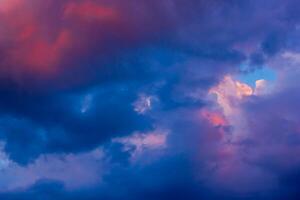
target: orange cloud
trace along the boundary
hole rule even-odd
[[[217,126],[224,126],[228,125],[227,121],[222,114],[219,114],[221,113],[205,110],[204,109],[201,113],[201,116],[212,124],[212,125]]]
[[[253,89],[248,85],[244,83],[242,83],[238,81],[236,81],[236,93],[237,97],[242,98],[244,96],[249,96],[253,95]]]
[[[220,84],[212,88],[209,92],[211,94],[215,94],[217,97],[217,102],[222,109],[223,109],[226,116],[231,115],[235,113],[236,108],[235,104],[244,98],[248,96],[250,96],[254,93],[252,88],[248,85],[244,83],[234,80],[230,76],[226,76],[221,82]]]
[[[235,141],[239,140],[244,137],[247,133],[247,123],[244,118],[242,111],[240,108],[240,104],[248,97],[254,95],[254,90],[250,86],[246,84],[233,79],[231,76],[225,76],[223,80],[216,86],[211,89],[209,93],[216,95],[216,106],[222,109],[222,113],[225,118],[232,127],[234,127],[233,134],[229,136],[228,140]]]

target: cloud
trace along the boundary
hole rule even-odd
[[[132,105],[135,98],[133,94],[117,86],[108,86],[104,88],[97,89],[92,92],[93,97],[92,108],[84,113],[82,113],[82,94],[66,94],[61,96],[57,96],[22,94],[9,93],[0,100],[2,112],[8,113],[8,116],[1,117],[2,125],[1,137],[6,143],[5,150],[11,155],[14,160],[24,164],[28,163],[37,156],[42,153],[77,152],[93,149],[113,137],[118,136],[125,135],[137,130],[146,130],[151,128],[151,120],[146,116],[140,116],[133,110]],[[118,104],[122,100],[124,104]],[[22,97],[22,102],[18,101]],[[22,149],[26,146],[26,150]]]
[[[69,2],[65,7],[64,13],[64,17],[71,17],[80,18],[80,20],[85,20],[92,21],[90,20],[105,21],[111,21],[118,20],[118,15],[114,9],[108,7],[102,6],[94,2],[90,1],[87,1],[83,2]]]
[[[137,113],[141,114],[145,114],[146,112],[151,110],[154,102],[158,100],[156,97],[152,96],[148,96],[144,94],[140,94],[138,99],[133,103],[134,109]]]
[[[126,152],[126,151],[130,152],[131,159],[134,163],[136,160],[140,160],[141,157],[144,156],[147,151],[164,150],[167,146],[167,135],[168,135],[167,131],[157,130],[152,131],[154,132],[146,133],[135,133],[132,135],[127,137],[119,138],[115,138],[111,141],[114,143],[119,143],[123,145],[123,151]]]
[[[295,0],[251,1],[192,0],[188,1],[178,0],[131,0],[68,0],[62,1],[46,0],[42,2],[35,0],[0,0],[0,139],[4,144],[0,153],[0,173],[4,179],[0,183],[5,191],[1,192],[0,199],[145,199],[296,199],[299,176],[296,170],[299,166],[298,151],[299,116],[297,112],[299,99],[298,90],[299,3]],[[255,73],[268,68],[276,73],[276,80],[269,80],[265,72],[257,79]],[[242,75],[251,77],[252,85],[242,78],[235,80]]]
[[[99,184],[101,181],[101,175],[104,173],[105,163],[103,159],[103,154],[101,149],[96,149],[90,152],[74,155],[76,154],[45,154],[40,156],[30,164],[26,166],[22,166],[15,162],[9,159],[9,157],[4,153],[2,148],[2,154],[4,155],[1,159],[2,165],[1,172],[2,179],[0,183],[1,187],[1,193],[20,191],[25,191],[33,186],[37,183],[45,180],[61,182],[66,190],[75,190],[90,187]]]

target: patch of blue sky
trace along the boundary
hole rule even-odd
[[[240,74],[236,77],[239,80],[251,86],[251,87],[255,87],[255,82],[262,79],[267,81],[268,82],[273,83],[276,81],[277,77],[276,71],[267,66],[265,66],[258,68],[251,72]]]

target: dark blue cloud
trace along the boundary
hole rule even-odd
[[[135,92],[133,94],[129,85],[109,85],[98,88],[87,94],[61,94],[57,95],[41,94],[30,94],[27,92],[19,94],[16,92],[6,93],[1,100],[2,110],[6,113],[2,122],[2,138],[6,143],[6,149],[13,159],[22,163],[31,159],[42,153],[57,152],[76,152],[94,148],[109,139],[116,136],[125,135],[137,130],[144,130],[151,128],[151,119],[139,115],[133,109],[132,103],[137,98]],[[92,95],[88,102],[83,102],[87,95]],[[82,106],[87,106],[87,111],[83,113]]]

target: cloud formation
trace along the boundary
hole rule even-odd
[[[298,109],[299,95],[299,2],[295,0],[269,0],[265,1],[181,0],[66,0],[62,1],[48,0],[0,0],[0,173],[0,199],[106,199],[110,200],[169,199],[234,199],[238,200],[251,199],[297,199],[300,180],[298,169],[300,165],[299,154],[299,133],[300,129]]]

